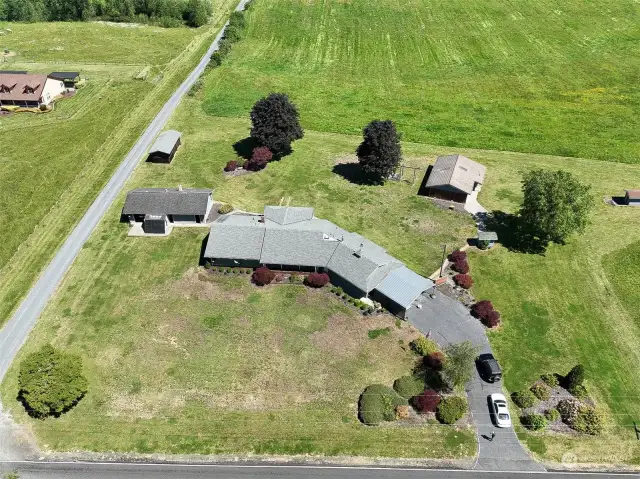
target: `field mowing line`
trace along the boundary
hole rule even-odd
[[[77,222],[95,194],[106,181],[116,165],[113,159],[124,155],[139,134],[148,124],[161,106],[181,82],[180,73],[191,69],[192,65],[198,61],[221,26],[220,21],[192,42],[175,60],[168,63],[162,79],[156,86],[126,118],[117,130],[108,137],[93,157],[89,158],[85,167],[81,170],[65,192],[36,226],[33,231],[17,250],[0,272],[0,325],[4,324],[27,290],[38,276],[65,239],[66,235]],[[223,18],[229,12],[224,11]]]

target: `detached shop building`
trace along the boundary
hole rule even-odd
[[[478,190],[483,183],[486,171],[485,166],[473,161],[468,158],[461,155],[456,154],[438,157],[432,168],[428,170],[428,177],[425,183],[425,189],[424,194],[429,197],[464,204],[468,196]]]
[[[265,265],[271,269],[328,272],[333,285],[340,287],[351,296],[358,298],[368,297],[379,302],[387,309],[398,316],[404,317],[406,311],[420,295],[434,287],[434,283],[410,270],[401,262],[387,253],[385,249],[358,234],[344,230],[328,220],[315,218],[313,208],[297,207],[265,206],[264,214],[232,214],[220,216],[211,226],[204,257],[215,266],[254,267]]]
[[[174,130],[168,130],[159,135],[149,151],[147,162],[166,163],[170,163],[173,159],[178,148],[181,144],[181,133]]]

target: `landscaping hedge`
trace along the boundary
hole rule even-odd
[[[232,161],[228,161],[225,166],[224,169],[225,172],[230,172],[234,171],[238,168],[238,164],[236,160],[230,160]]]
[[[453,278],[453,279],[456,284],[464,289],[470,289],[473,285],[473,280],[471,276],[467,274],[456,274]]]
[[[435,412],[442,399],[438,392],[432,389],[426,389],[421,393],[412,398],[412,404],[416,411],[422,414],[430,413],[431,412]]]
[[[599,411],[592,407],[584,405],[581,405],[576,417],[571,425],[574,430],[587,434],[594,435],[602,434],[604,428],[604,420],[602,415]]]
[[[469,266],[466,260],[457,260],[452,264],[452,269],[457,272],[463,274],[467,274],[469,271]]]
[[[512,399],[515,404],[522,409],[526,409],[532,407],[537,403],[537,399],[535,395],[529,390],[525,389],[512,394]]]
[[[540,377],[542,381],[550,387],[553,388],[558,386],[559,382],[556,374],[552,373],[545,373],[547,374],[542,374]]]
[[[546,418],[549,422],[554,422],[560,419],[560,413],[557,409],[553,408],[552,408],[545,410],[544,414]]]
[[[471,308],[471,312],[473,316],[479,319],[486,326],[490,328],[497,327],[500,323],[500,314],[495,310],[491,301],[487,300],[481,300],[473,305]]]
[[[571,426],[573,424],[580,410],[581,403],[577,400],[573,398],[568,398],[559,401],[556,407],[560,414],[563,421]]]
[[[313,272],[308,275],[305,279],[305,285],[315,288],[319,288],[323,287],[329,283],[330,279],[328,273],[321,273]]]
[[[439,349],[438,345],[434,341],[422,336],[410,342],[411,348],[417,353],[423,356],[425,356],[431,353],[438,351]]]
[[[228,204],[222,204],[218,210],[218,212],[221,214],[227,214],[231,213],[234,209],[232,205]]]
[[[270,283],[275,279],[276,273],[265,266],[257,268],[254,272],[252,276],[252,280],[256,285],[261,286],[266,285]]]
[[[538,414],[530,414],[521,417],[520,419],[522,424],[527,428],[534,431],[539,431],[545,429],[547,425],[547,420],[544,415]]]
[[[450,396],[442,399],[442,400],[438,405],[436,411],[436,417],[442,424],[453,424],[463,417],[467,410],[467,403],[466,399],[460,396]]]
[[[467,253],[464,251],[456,250],[449,254],[448,258],[450,262],[454,263],[457,261],[461,260],[466,261],[467,259]]]
[[[424,379],[415,376],[407,375],[399,378],[394,381],[393,388],[400,396],[406,399],[409,399],[423,392],[425,387],[425,383]]]
[[[424,361],[425,366],[435,371],[440,371],[443,369],[443,365],[445,361],[446,357],[443,353],[439,351],[435,351],[426,355]]]
[[[359,414],[359,418],[365,425],[377,425],[385,421],[394,421],[396,418],[396,408],[399,406],[405,406],[409,403],[392,389],[382,384],[374,384],[367,387],[360,396],[358,408]]]
[[[551,396],[551,389],[548,385],[543,382],[537,382],[530,388],[531,392],[540,400],[544,401],[548,400]]]

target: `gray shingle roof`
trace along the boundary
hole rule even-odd
[[[337,239],[325,237],[322,231],[311,229],[289,228],[274,228],[267,226],[265,234],[261,258],[261,263],[304,266],[325,267],[339,244]]]
[[[209,239],[207,243],[204,256],[207,258],[217,258],[247,260],[260,260],[265,232],[264,223],[259,222],[259,216],[234,215],[223,215],[215,222],[211,226]]]
[[[168,154],[172,152],[174,147],[181,137],[181,133],[177,131],[173,130],[167,130],[160,134],[155,141],[149,151],[149,153],[154,153],[158,152]]]
[[[478,240],[485,241],[497,241],[498,237],[497,232],[489,231],[478,231]]]
[[[408,309],[418,296],[434,286],[434,282],[421,276],[404,266],[390,272],[374,289],[379,292],[396,303],[407,309]]]
[[[48,76],[48,77],[60,80],[73,80],[78,77],[79,77],[80,73],[78,72],[51,72]]]
[[[122,211],[124,215],[134,214],[138,215],[147,214],[162,215],[160,214],[173,215],[206,215],[209,198],[213,190],[204,189],[152,188],[142,188],[129,191]]]
[[[453,155],[441,156],[437,158],[425,186],[429,188],[443,186],[451,186],[465,193],[472,194],[475,183],[483,183],[486,170],[484,166],[461,155]]]
[[[265,206],[264,213],[265,219],[269,220],[281,225],[286,225],[313,219],[314,209],[309,207],[299,207],[277,206]]]

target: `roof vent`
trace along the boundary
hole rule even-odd
[[[358,250],[354,252],[354,255],[359,258],[362,256],[363,249],[364,245],[365,244],[361,243],[359,248]]]

